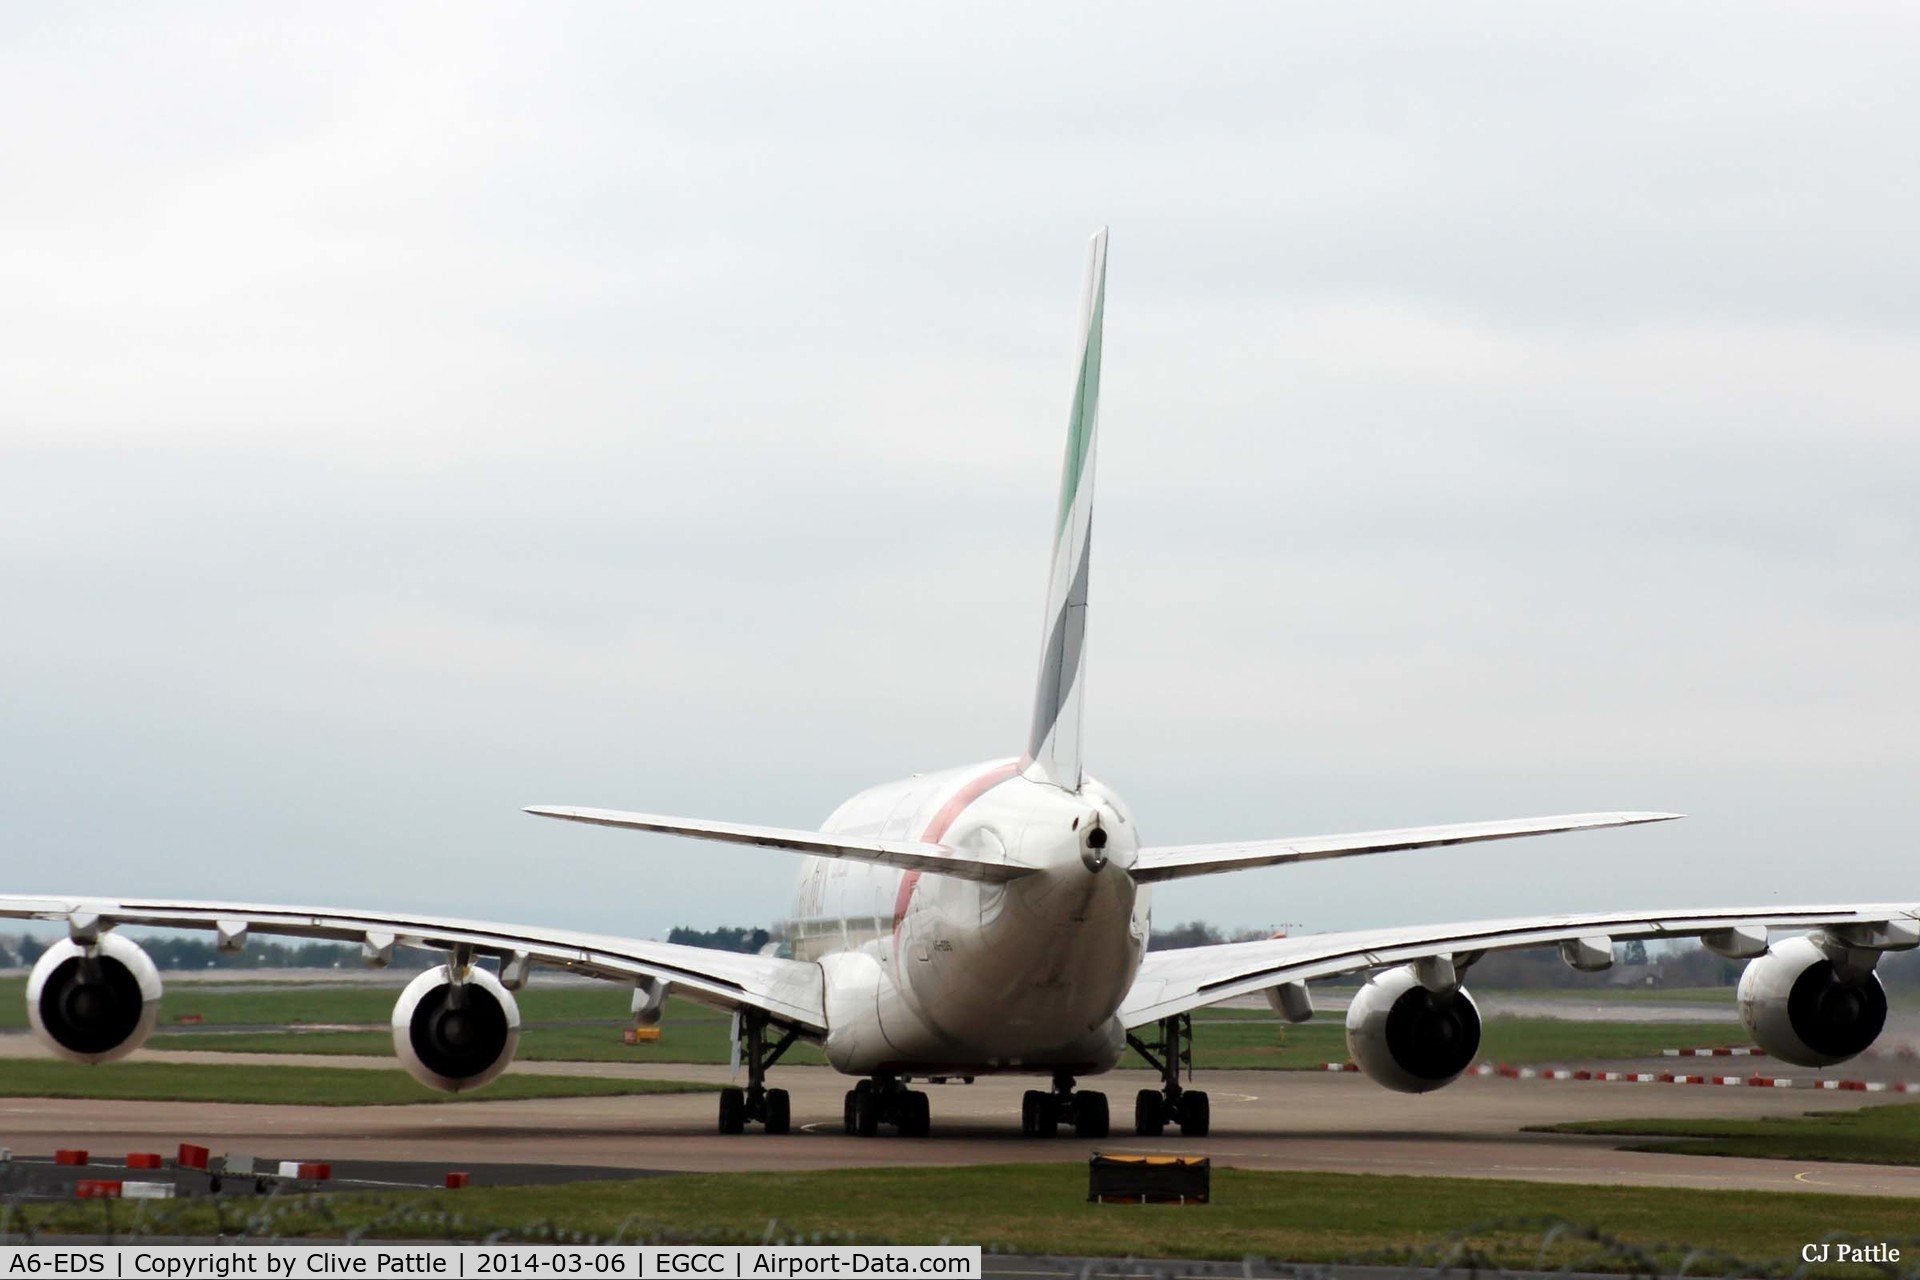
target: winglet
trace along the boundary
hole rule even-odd
[[[1046,608],[1046,635],[1026,753],[1025,776],[1076,793],[1081,786],[1083,767],[1081,742],[1090,541],[1098,415],[1108,230],[1103,228],[1092,237],[1085,276],[1076,379],[1062,473]]]

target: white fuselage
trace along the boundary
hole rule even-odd
[[[946,844],[1040,869],[1005,884],[994,884],[835,859],[809,858],[800,876],[790,933],[794,958],[818,963],[824,972],[829,1061],[850,1074],[1098,1073],[1115,1066],[1125,1045],[1125,1031],[1115,1015],[1138,970],[1148,937],[1148,896],[1128,875],[1139,844],[1130,816],[1115,795],[1090,778],[1078,794],[1022,777],[1010,760],[923,775],[865,790],[839,807],[822,828],[824,832]],[[1104,848],[1090,848],[1088,835],[1104,831]]]

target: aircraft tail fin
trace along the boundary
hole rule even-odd
[[[1106,273],[1107,231],[1104,227],[1092,237],[1084,283],[1076,378],[1063,467],[1046,606],[1045,639],[1023,771],[1026,777],[1078,792],[1083,774],[1081,734],[1090,547]]]

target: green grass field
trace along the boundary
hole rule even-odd
[[[1542,1127],[1541,1131],[1618,1135],[1659,1140],[1621,1144],[1625,1149],[1669,1153],[1751,1157],[1818,1162],[1852,1162],[1909,1165],[1920,1164],[1920,1103],[1903,1103],[1828,1113],[1810,1113],[1804,1116],[1739,1120],[1656,1119],[1576,1122]]]
[[[1516,1064],[1657,1056],[1666,1047],[1747,1043],[1737,1023],[1670,1024],[1575,1022],[1539,1017],[1490,1017],[1483,1023],[1482,1061]],[[1195,1068],[1200,1069],[1260,1068],[1313,1070],[1330,1061],[1344,1061],[1347,1056],[1343,1022],[1337,1018],[1318,1018],[1305,1024],[1287,1025],[1265,1015],[1216,1021],[1195,1020]],[[1145,1062],[1129,1052],[1123,1066],[1144,1066]]]
[[[313,983],[240,982],[209,989],[201,983],[168,982],[163,1002],[163,1026],[186,1016],[200,1016],[207,1024],[277,1026],[305,1023],[334,1024],[386,1024],[399,992],[396,987]],[[536,984],[516,996],[527,1021],[564,1021],[588,1019],[624,1021],[628,1014],[628,990],[615,984]],[[25,1028],[24,978],[0,979],[0,1028]],[[689,1004],[686,1009],[724,1024],[727,1016]]]
[[[1084,1164],[685,1175],[632,1181],[377,1196],[337,1195],[288,1209],[271,1227],[290,1234],[332,1234],[371,1223],[378,1235],[474,1239],[496,1229],[535,1240],[563,1231],[600,1239],[680,1239],[719,1243],[832,1238],[903,1243],[960,1243],[1042,1254],[1239,1259],[1249,1255],[1302,1262],[1448,1260],[1463,1272],[1474,1262],[1526,1269],[1631,1270],[1649,1256],[1671,1274],[1690,1249],[1711,1251],[1689,1263],[1700,1274],[1766,1274],[1793,1270],[1801,1245],[1841,1232],[1876,1240],[1910,1241],[1916,1222],[1912,1200],[1405,1177],[1213,1170],[1213,1203],[1205,1206],[1088,1205]],[[210,1234],[246,1211],[205,1201],[174,1202],[157,1211],[104,1201],[25,1210],[42,1229],[97,1232],[109,1223],[125,1229],[136,1213],[174,1233]],[[1552,1221],[1566,1221],[1623,1242],[1614,1250],[1571,1231],[1542,1248]]]
[[[241,1053],[304,1053],[334,1055],[385,1055],[392,1051],[386,1026],[396,994],[391,988],[302,984],[240,984],[210,991],[193,984],[176,984],[166,991],[161,1028],[150,1043],[158,1049],[194,1049]],[[729,1056],[728,1016],[685,999],[670,999],[657,1042],[627,1046],[620,1039],[629,1011],[624,987],[535,984],[518,995],[525,1028],[518,1056],[529,1061],[616,1061],[646,1063],[725,1063]],[[1745,1043],[1735,1023],[1670,1024],[1580,1023],[1538,1017],[1494,1017],[1486,1020],[1482,1060],[1517,1064],[1650,1056],[1672,1046]],[[1195,1067],[1202,1069],[1311,1069],[1346,1058],[1343,1025],[1336,1015],[1297,1025],[1283,1024],[1265,1009],[1208,1009],[1195,1016]],[[0,1027],[25,1025],[22,979],[0,980]],[[819,1065],[825,1059],[815,1047],[797,1044],[784,1060],[794,1065]],[[184,1016],[197,1016],[210,1026],[234,1031],[168,1031]],[[303,1030],[302,1024],[366,1026],[361,1030]],[[1145,1065],[1129,1052],[1123,1065]]]
[[[728,1062],[728,1019],[680,1020],[669,1015],[663,1022],[661,1041],[630,1046],[620,1042],[622,1024],[532,1027],[523,1032],[516,1060],[705,1064]],[[393,1051],[390,1031],[295,1031],[263,1030],[259,1032],[156,1034],[149,1043],[153,1048],[199,1050],[236,1053],[304,1053],[334,1055],[388,1055]],[[783,1064],[820,1065],[826,1058],[813,1046],[798,1044],[781,1059]]]
[[[1577,1023],[1545,1018],[1489,1018],[1484,1025],[1482,1060],[1516,1064],[1657,1056],[1665,1047],[1746,1043],[1737,1025],[1721,1023],[1683,1024]],[[530,1061],[575,1060],[713,1064],[728,1061],[728,1020],[692,1005],[690,1014],[670,1006],[659,1042],[629,1047],[619,1041],[620,1024],[533,1027],[523,1034],[519,1057]],[[1291,1026],[1251,1012],[1247,1017],[1195,1022],[1195,1069],[1243,1069],[1318,1070],[1323,1063],[1347,1058],[1343,1024],[1335,1018]],[[390,1054],[389,1031],[264,1031],[155,1035],[152,1047],[245,1053]],[[813,1046],[797,1045],[783,1061],[794,1064],[820,1064],[825,1059]],[[1145,1067],[1144,1061],[1129,1051],[1122,1066]]]
[[[1736,1000],[1734,986],[1681,988],[1603,987],[1570,989],[1564,991],[1548,990],[1511,992],[1512,995],[1550,997],[1561,995],[1598,1004],[1616,1003],[1629,1004],[1716,1004],[1731,1008]]]
[[[1597,1004],[1701,1004],[1734,1007],[1736,987],[1731,986],[1681,988],[1584,988],[1564,990],[1529,990],[1502,993],[1516,996],[1547,997],[1562,995]],[[1909,979],[1882,976],[1891,1007],[1902,1009],[1920,1009],[1920,985]]]
[[[400,1105],[457,1101],[503,1101],[534,1098],[701,1092],[718,1087],[688,1082],[543,1076],[509,1073],[476,1092],[454,1095],[427,1089],[397,1068],[390,1070],[233,1064],[213,1067],[133,1061],[91,1066],[42,1059],[0,1059],[0,1096],[343,1106]]]

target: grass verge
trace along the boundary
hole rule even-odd
[[[535,1098],[705,1092],[718,1087],[691,1082],[540,1076],[509,1073],[473,1093],[446,1094],[427,1089],[400,1070],[252,1065],[207,1066],[133,1061],[91,1066],[37,1059],[0,1059],[0,1096],[340,1106],[399,1105],[456,1101],[503,1101]]]
[[[1538,1131],[1614,1135],[1659,1140],[1622,1144],[1625,1149],[1652,1152],[1765,1158],[1798,1161],[1920,1165],[1920,1103],[1903,1103],[1791,1117],[1722,1120],[1702,1119],[1658,1119],[1573,1122],[1537,1127]]]
[[[1571,1062],[1657,1056],[1663,1048],[1747,1043],[1738,1024],[1714,1023],[1682,1024],[1579,1022],[1540,1017],[1489,1017],[1483,1025],[1482,1061],[1509,1063]],[[1326,1062],[1347,1059],[1343,1022],[1334,1018],[1290,1026],[1267,1017],[1203,1022],[1195,1018],[1195,1069],[1229,1069],[1252,1068],[1314,1070]],[[1121,1065],[1144,1068],[1145,1062],[1130,1051]]]
[[[392,1052],[385,1028],[397,991],[380,987],[259,984],[210,990],[179,983],[167,989],[161,1032],[150,1042],[154,1049],[381,1056]],[[657,1042],[627,1046],[620,1041],[627,1018],[628,991],[619,985],[536,984],[518,995],[525,1028],[518,1056],[531,1061],[602,1061],[721,1064],[729,1060],[729,1016],[687,1000],[670,999]],[[1651,1056],[1668,1047],[1744,1042],[1736,1023],[1671,1024],[1576,1022],[1540,1017],[1491,1017],[1486,1020],[1482,1060],[1517,1064]],[[1195,1020],[1195,1067],[1202,1069],[1311,1069],[1346,1058],[1343,1024],[1338,1015],[1289,1026],[1264,1009],[1216,1008],[1199,1011]],[[25,1025],[22,978],[0,980],[0,1027]],[[784,1060],[795,1065],[820,1065],[825,1059],[814,1046],[796,1045]],[[182,1017],[199,1018],[218,1031],[167,1031]],[[360,1027],[352,1030],[308,1030],[303,1024]],[[1140,1067],[1145,1063],[1129,1051],[1122,1065]]]
[[[584,1061],[645,1063],[722,1064],[728,1062],[729,1019],[686,1019],[670,1016],[663,1021],[660,1041],[628,1046],[621,1042],[622,1023],[535,1026],[524,1028],[515,1059],[529,1061]],[[322,1031],[263,1029],[255,1031],[229,1031],[155,1035],[148,1044],[155,1049],[208,1051],[232,1053],[293,1053],[388,1056],[394,1051],[389,1030]],[[826,1058],[817,1048],[800,1043],[783,1055],[782,1064],[823,1065]]]
[[[381,1196],[334,1196],[266,1210],[276,1213],[271,1229],[289,1234],[335,1234],[370,1226],[373,1235],[471,1239],[497,1231],[537,1240],[565,1231],[600,1239],[692,1240],[719,1243],[826,1238],[907,1243],[968,1243],[1037,1254],[1399,1263],[1421,1260],[1534,1269],[1630,1270],[1656,1263],[1668,1275],[1692,1251],[1691,1269],[1706,1274],[1767,1274],[1794,1269],[1801,1246],[1842,1232],[1870,1240],[1901,1240],[1914,1230],[1914,1201],[1903,1199],[1215,1169],[1208,1206],[1089,1205],[1083,1164],[849,1169],[798,1173],[700,1174],[632,1181]],[[137,1206],[96,1201],[25,1209],[27,1225],[50,1231],[128,1230]],[[178,1234],[233,1229],[233,1207],[177,1201],[144,1220]],[[1549,1237],[1554,1222],[1578,1226]]]
[[[1736,1023],[1665,1024],[1580,1022],[1530,1017],[1493,1017],[1486,1020],[1481,1060],[1508,1063],[1570,1062],[1655,1056],[1668,1047],[1746,1043]],[[524,1030],[518,1056],[528,1061],[602,1061],[717,1064],[728,1061],[728,1021],[703,1010],[690,1014],[674,1007],[663,1021],[660,1041],[631,1046],[620,1043],[618,1023],[532,1026]],[[1289,1026],[1267,1015],[1224,1017],[1210,1013],[1195,1023],[1195,1067],[1202,1070],[1243,1069],[1316,1070],[1327,1062],[1347,1058],[1343,1023],[1336,1018]],[[153,1048],[246,1053],[302,1053],[340,1055],[384,1055],[391,1052],[391,1035],[383,1030],[318,1031],[265,1028],[254,1030],[157,1035],[149,1042]],[[796,1065],[819,1065],[825,1061],[817,1047],[797,1044],[782,1061]],[[1143,1068],[1146,1063],[1129,1050],[1121,1066]]]

